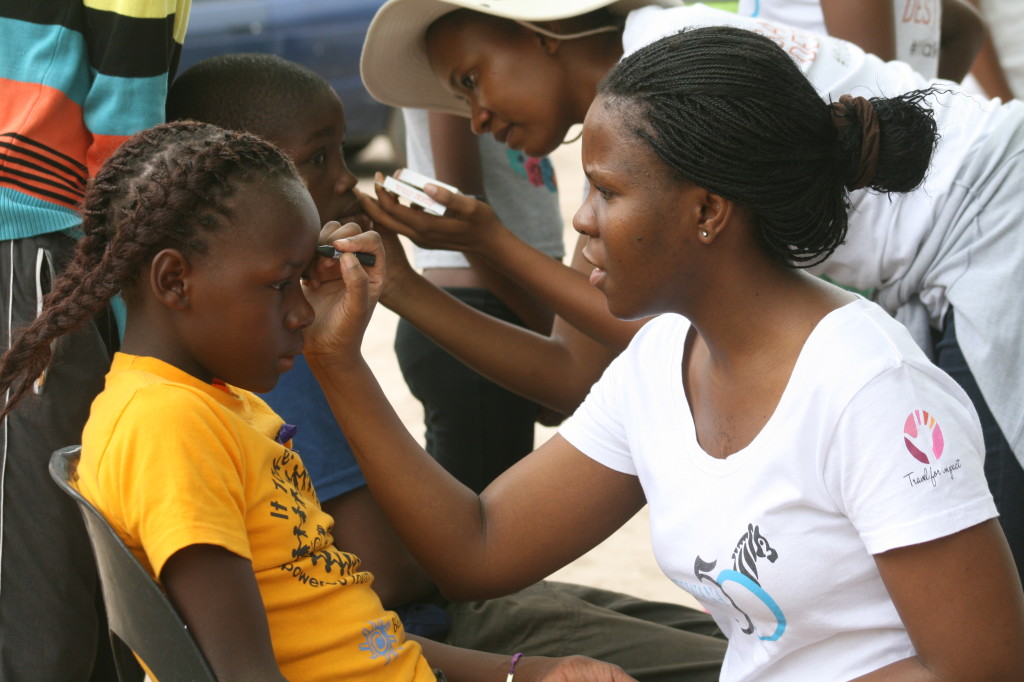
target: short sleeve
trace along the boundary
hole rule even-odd
[[[978,418],[966,394],[951,379],[936,368],[901,364],[876,376],[851,399],[840,418],[825,455],[823,469],[824,485],[859,533],[869,552],[874,554],[951,535],[998,515],[984,476],[984,447]]]
[[[559,434],[571,444],[590,458],[620,473],[637,475],[637,470],[631,455],[625,425],[622,419],[626,411],[621,403],[626,397],[622,389],[624,375],[628,370],[631,352],[627,350],[612,362],[599,380],[592,388],[585,400],[572,416],[559,427]]]
[[[185,388],[161,386],[139,389],[125,407],[101,463],[99,476],[101,493],[120,519],[129,538],[140,545],[157,577],[168,558],[180,549],[197,544],[217,545],[248,559],[252,559],[245,522],[245,475],[238,439],[224,419],[205,398]]]

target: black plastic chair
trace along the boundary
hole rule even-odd
[[[81,446],[71,446],[54,451],[49,466],[50,474],[59,487],[78,504],[94,551],[109,623],[109,634],[119,678],[122,682],[140,679],[140,669],[131,651],[136,652],[160,682],[216,682],[216,678],[191,634],[167,596],[149,575],[101,514],[71,484],[77,477],[76,472]]]

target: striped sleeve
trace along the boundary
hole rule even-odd
[[[53,205],[54,210],[73,211],[82,195],[85,179],[93,174],[114,149],[130,135],[162,121],[168,82],[176,67],[191,0],[88,0],[71,2],[0,0],[0,41],[5,47],[0,53],[0,218],[13,201],[26,205],[25,196]],[[0,238],[15,238],[29,234],[11,234],[7,220],[0,222]],[[24,221],[13,228],[33,234],[48,231],[40,226],[24,225]]]

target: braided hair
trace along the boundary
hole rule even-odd
[[[206,235],[229,224],[232,217],[227,201],[243,182],[255,182],[267,176],[300,179],[290,159],[275,146],[251,134],[228,131],[209,124],[187,121],[160,125],[137,134],[121,145],[88,184],[81,208],[83,238],[77,243],[73,258],[43,301],[43,311],[31,324],[15,333],[8,351],[0,359],[0,391],[14,388],[0,415],[4,416],[21,400],[52,359],[51,341],[80,327],[105,307],[111,298],[136,281],[145,266],[161,249],[176,248],[186,256],[207,252]]]
[[[623,59],[604,79],[598,89],[608,106],[619,108],[629,129],[648,143],[680,180],[689,181],[752,210],[756,220],[756,235],[767,252],[790,267],[809,267],[826,259],[845,240],[850,204],[847,188],[861,163],[863,128],[859,120],[837,127],[832,120],[834,108],[826,104],[789,56],[770,39],[745,29],[718,26],[687,30],[652,43]],[[911,191],[923,181],[938,137],[934,117],[922,102],[932,91],[912,91],[896,98],[870,98],[880,131],[877,172],[864,185],[883,193]],[[856,117],[852,109],[844,116]]]

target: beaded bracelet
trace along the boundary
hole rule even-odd
[[[511,659],[510,667],[506,682],[513,682],[514,676],[515,666],[517,662],[523,655],[521,652],[513,655]]]

